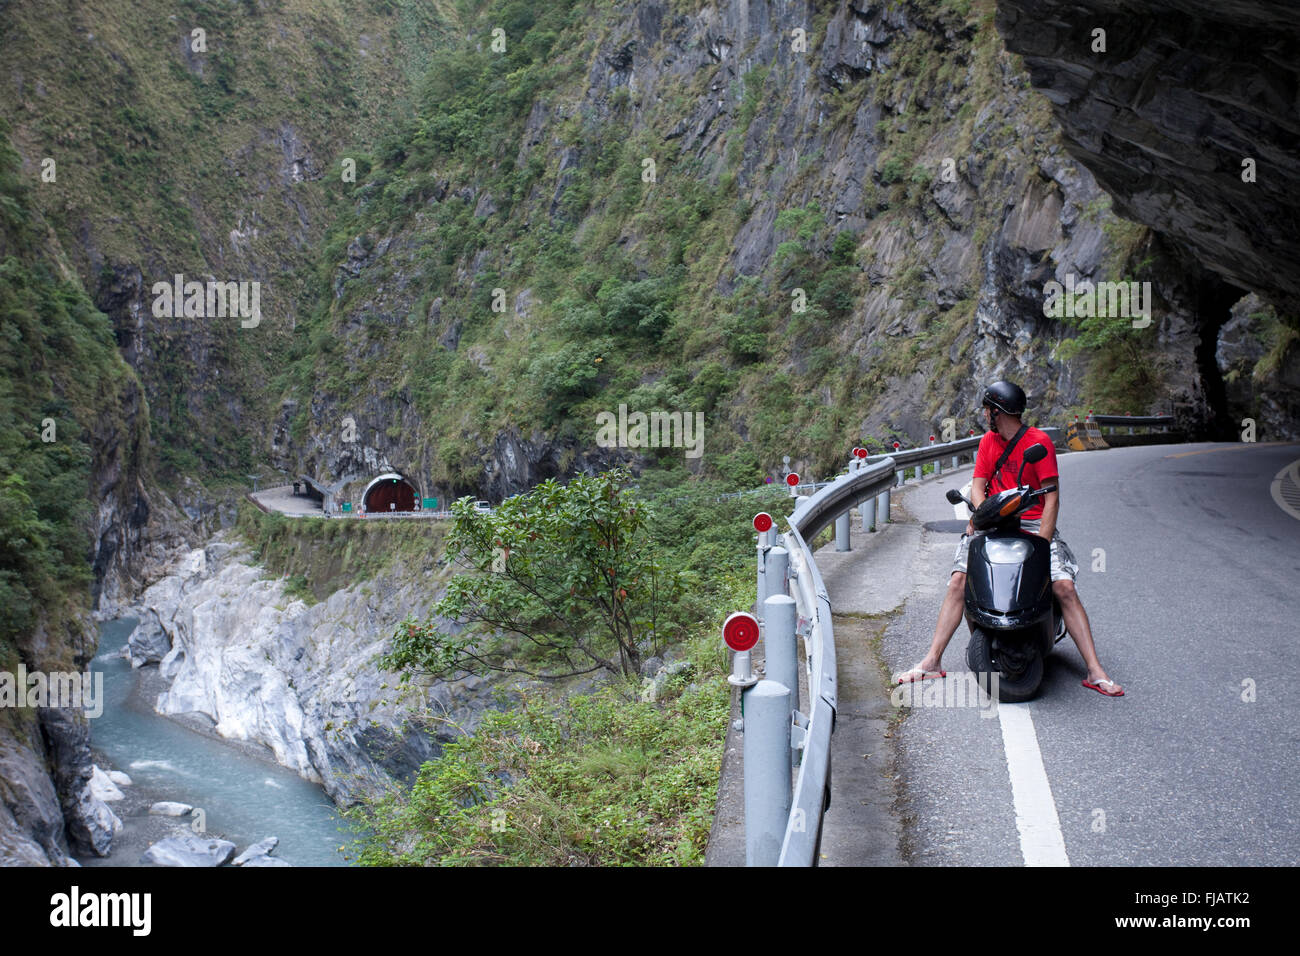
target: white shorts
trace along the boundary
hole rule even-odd
[[[1072,552],[1056,528],[1051,543],[1051,581],[1075,580],[1079,569]],[[970,536],[963,534],[957,546],[954,558],[954,564],[951,573],[959,572],[966,573]],[[1041,530],[1041,519],[1021,519],[1021,529],[1035,534]],[[984,534],[978,531],[974,534]]]

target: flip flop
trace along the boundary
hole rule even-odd
[[[1124,691],[1121,689],[1117,691],[1108,691],[1099,686],[1104,684],[1113,687],[1119,686],[1112,681],[1105,679],[1093,683],[1084,678],[1082,684],[1085,688],[1092,689],[1108,697],[1115,697],[1124,696]]]
[[[918,667],[914,667],[904,672],[898,676],[896,683],[899,685],[924,681],[929,679],[946,678],[946,671],[924,671]],[[921,677],[913,677],[906,679],[907,675],[912,675],[920,673]]]

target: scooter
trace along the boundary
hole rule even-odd
[[[970,519],[973,529],[986,533],[973,536],[969,546],[965,592],[965,619],[971,634],[967,650],[967,663],[986,693],[1004,702],[1020,702],[1034,697],[1042,681],[1045,657],[1066,634],[1061,608],[1051,588],[1050,542],[1020,528],[1020,516],[1052,489],[1031,490],[1022,485],[1023,462],[1014,487],[987,498],[978,508],[955,488],[948,491],[945,498],[954,505],[964,502],[974,511]],[[1035,463],[1046,457],[1047,451],[1039,442],[1024,451],[1023,463]]]

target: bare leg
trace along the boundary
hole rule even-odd
[[[1091,632],[1089,619],[1072,581],[1064,579],[1053,582],[1053,590],[1060,603],[1067,630],[1074,641],[1087,667],[1087,679],[1092,683],[1109,679],[1098,658]],[[1111,688],[1115,691],[1123,690],[1118,684]]]
[[[948,585],[938,618],[931,646],[917,667],[926,671],[934,671],[939,670],[943,653],[963,618],[964,602],[965,573],[958,571],[951,573]]]

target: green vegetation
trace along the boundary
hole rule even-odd
[[[1087,362],[1082,399],[1084,406],[1103,408],[1147,408],[1159,396],[1162,380],[1160,366],[1151,359],[1155,344],[1154,330],[1159,322],[1155,301],[1146,300],[1143,307],[1151,311],[1150,325],[1135,329],[1132,314],[1108,315],[1109,300],[1098,296],[1093,309],[1085,309],[1082,294],[1077,293],[1073,312],[1094,311],[1099,314],[1073,318],[1061,317],[1061,322],[1077,330],[1077,334],[1057,345],[1056,356],[1067,361],[1079,359]],[[1147,252],[1151,246],[1152,233],[1147,227],[1114,216],[1109,196],[1104,196],[1085,207],[1084,215],[1101,221],[1108,240],[1107,258],[1102,265],[1100,280],[1124,283],[1140,282],[1149,275],[1155,257]]]
[[[554,575],[572,575],[577,603],[619,587],[631,567],[653,555],[662,566],[672,566],[683,588],[659,595],[658,622],[639,631],[642,652],[671,650],[685,666],[656,689],[633,670],[602,666],[606,686],[558,700],[520,689],[521,699],[510,711],[488,713],[476,731],[450,744],[439,758],[424,765],[412,789],[399,788],[350,812],[369,834],[354,851],[362,864],[701,864],[712,819],[729,702],[725,653],[717,632],[724,614],[752,600],[752,514],[763,509],[779,519],[788,514],[793,499],[776,488],[720,499],[721,485],[704,481],[683,491],[671,470],[645,474],[636,492],[620,487],[626,476],[618,472],[573,481],[568,488],[544,487],[487,516],[473,514],[467,501],[457,504],[457,528],[450,539],[474,557],[474,568],[454,580],[452,586],[499,603]],[[437,661],[398,639],[398,652],[380,663],[429,670]],[[577,557],[551,572],[539,566],[559,542],[575,542]],[[491,571],[497,534],[511,543],[506,572]],[[539,660],[562,660],[566,648],[540,647],[524,652]],[[598,623],[573,637],[594,643],[605,626]],[[614,576],[588,575],[588,565],[616,564]],[[630,591],[626,599],[630,618],[647,608]],[[548,641],[560,637],[552,628],[539,629]],[[642,540],[643,554],[622,547]]]
[[[311,282],[311,297],[277,386],[306,409],[313,394],[348,396],[372,389],[411,404],[417,431],[401,435],[406,448],[429,447],[432,481],[467,491],[481,483],[495,435],[510,429],[590,446],[596,415],[624,403],[637,408],[707,412],[703,477],[721,478],[741,452],[771,473],[795,431],[814,438],[807,451],[829,468],[855,440],[852,407],[871,403],[852,376],[837,377],[836,332],[851,314],[865,283],[856,255],[859,235],[836,236],[822,207],[806,200],[777,211],[777,253],[757,276],[735,275],[729,266],[734,238],[753,207],[739,193],[745,167],[777,161],[771,139],[779,99],[769,96],[781,66],[756,67],[737,82],[737,114],[726,130],[725,165],[679,153],[680,140],[664,138],[693,102],[685,90],[647,102],[613,90],[604,104],[576,98],[590,72],[590,39],[604,36],[621,21],[617,10],[571,2],[541,5],[491,0],[463,11],[464,39],[436,49],[418,95],[416,116],[383,140],[355,194],[355,205],[332,230]],[[398,275],[420,292],[406,321],[374,321],[374,286]],[[350,244],[367,251],[394,234],[401,240],[356,280],[338,270]],[[748,396],[784,374],[794,401],[765,403],[757,422]],[[543,142],[524,131],[537,111],[548,126]],[[506,24],[506,52],[491,51],[491,29]],[[744,440],[728,420],[737,408],[740,420],[756,426]],[[811,176],[818,164],[799,157],[800,176]],[[434,297],[439,310],[425,320]]]
[[[80,285],[53,267],[46,244],[46,227],[19,178],[18,158],[9,141],[9,129],[0,119],[0,341],[0,568],[0,665],[13,664],[18,644],[40,623],[53,635],[77,628],[74,620],[89,608],[92,504],[89,499],[93,447],[118,447],[123,469],[135,467],[143,439],[125,423],[125,408],[139,384],[118,356],[109,323],[93,306]],[[58,645],[41,653],[70,653]]]
[[[1266,305],[1250,317],[1260,331],[1260,337],[1267,350],[1252,369],[1252,378],[1259,383],[1277,374],[1284,366],[1288,353],[1293,349],[1300,347],[1300,331],[1295,320],[1288,321],[1279,317],[1272,306]]]
[[[459,563],[480,573],[456,575],[429,619],[421,623],[408,618],[394,637],[394,650],[380,662],[386,670],[413,668],[432,676],[456,677],[469,672],[504,671],[554,679],[602,670],[627,676],[639,672],[642,653],[655,653],[666,636],[657,627],[665,607],[672,607],[681,584],[676,572],[658,562],[647,523],[653,518],[624,486],[630,475],[618,470],[595,477],[579,476],[564,486],[551,479],[489,513],[476,512],[470,497],[454,504],[455,524],[447,540],[448,551]],[[453,634],[439,630],[436,622],[439,618],[460,624]]]
[[[630,474],[620,468],[594,477],[579,476],[563,486],[552,479],[486,513],[476,512],[470,498],[454,504],[455,524],[446,541],[449,556],[469,571],[453,578],[444,596],[426,621],[405,620],[394,637],[393,650],[379,662],[384,668],[448,678],[499,671],[552,680],[598,672],[634,678],[643,659],[687,638],[714,587],[700,578],[707,569],[734,568],[747,549],[735,546],[734,527],[721,535],[725,547],[695,526],[660,520],[659,513],[682,512],[682,502],[693,502],[686,513],[696,517],[711,510],[696,492],[667,502],[657,507],[627,486]],[[452,631],[440,629],[439,619],[457,623]]]
[[[449,744],[439,759],[423,765],[413,787],[347,811],[352,822],[371,835],[353,851],[362,865],[701,865],[713,817],[730,694],[715,639],[713,646],[702,640],[693,647],[688,670],[668,683],[656,700],[639,700],[631,687],[608,687],[559,702],[528,694],[511,710],[487,714],[475,733]]]
[[[160,479],[169,485],[183,475],[216,484],[239,481],[265,456],[260,440],[280,398],[263,387],[274,370],[282,367],[304,281],[332,207],[355,187],[341,181],[342,158],[354,158],[363,169],[380,131],[414,111],[411,90],[427,49],[454,27],[459,14],[450,0],[387,0],[357,4],[348,0],[277,0],[273,3],[217,3],[204,0],[141,0],[112,9],[88,9],[75,15],[51,0],[5,5],[0,58],[11,70],[14,96],[0,97],[0,115],[13,126],[13,140],[28,164],[23,178],[34,185],[29,201],[48,223],[93,300],[122,299],[138,269],[143,305],[150,308],[152,283],[175,275],[261,281],[261,324],[254,330],[226,320],[160,320],[147,315],[139,349]],[[56,180],[44,181],[35,174],[46,157],[56,163]],[[207,52],[190,50],[191,29],[204,29]]]
[[[445,575],[438,570],[446,527],[440,522],[421,520],[388,520],[297,518],[265,513],[241,500],[235,530],[253,551],[254,560],[275,576],[286,578],[286,594],[311,604],[324,599],[337,590],[377,576],[397,566],[419,568],[435,573],[428,586],[433,589]]]

